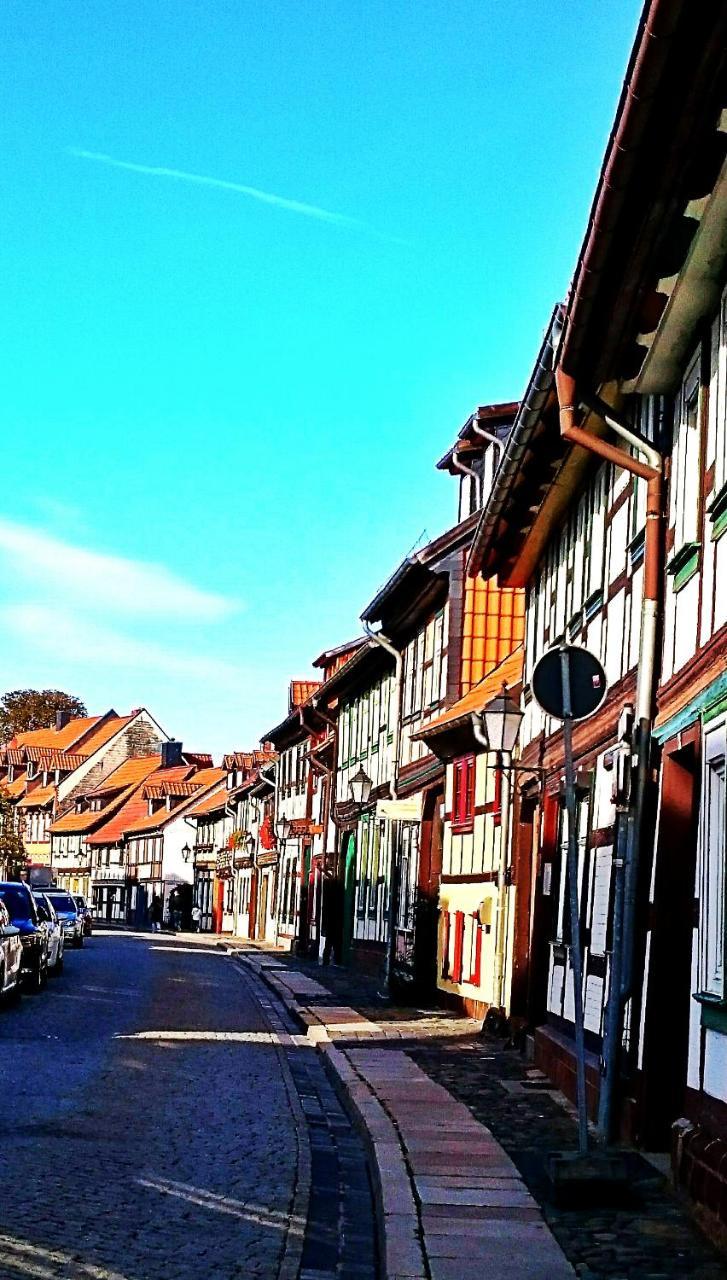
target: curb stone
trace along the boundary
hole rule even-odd
[[[429,1280],[430,1273],[423,1246],[421,1222],[402,1144],[394,1125],[373,1091],[355,1069],[345,1053],[333,1044],[324,1025],[308,1010],[303,1008],[287,988],[243,951],[225,946],[228,953],[240,966],[253,971],[279,999],[320,1054],[339,1098],[352,1117],[363,1139],[371,1165],[380,1255],[383,1265],[384,1280]]]

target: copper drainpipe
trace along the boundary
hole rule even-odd
[[[561,436],[647,482],[647,499],[642,607],[636,697],[636,725],[632,748],[632,778],[625,830],[620,826],[613,862],[614,886],[609,994],[605,1015],[598,1122],[601,1137],[607,1141],[613,1136],[616,1088],[623,1037],[624,1006],[632,993],[637,890],[644,804],[651,756],[652,728],[656,690],[656,652],[661,614],[661,590],[663,457],[651,444],[620,421],[609,407],[596,400],[596,411],[619,437],[646,456],[646,463],[576,425],[577,400],[575,380],[560,367],[555,368],[555,380],[559,406]]]

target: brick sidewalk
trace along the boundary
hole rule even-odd
[[[486,1126],[414,1062],[401,1047],[416,1026],[416,1038],[457,1037],[473,1033],[471,1020],[391,1008],[370,988],[358,992],[377,1004],[361,1009],[343,1002],[345,977],[326,985],[289,958],[248,950],[244,958],[267,981],[306,1026],[309,1039],[320,1043],[367,1131],[377,1177],[383,1229],[382,1249],[388,1280],[460,1280],[476,1261],[488,1261],[488,1270],[500,1280],[566,1280],[574,1274],[515,1165]]]
[[[458,1280],[479,1260],[491,1259],[493,1277],[549,1280],[576,1274],[587,1280],[697,1280],[726,1280],[727,1267],[698,1230],[665,1179],[637,1153],[629,1153],[634,1199],[629,1207],[585,1211],[559,1209],[550,1200],[545,1168],[549,1152],[576,1148],[577,1136],[572,1107],[518,1053],[480,1034],[479,1024],[446,1011],[397,1007],[378,991],[377,981],[334,967],[325,968],[274,950],[244,947],[247,959],[292,1008],[312,1039],[322,1044],[368,1130],[378,1170],[386,1229],[387,1276],[429,1276],[434,1280]]]

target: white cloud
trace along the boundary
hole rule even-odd
[[[239,608],[237,602],[221,595],[205,591],[179,577],[162,565],[92,551],[63,541],[41,531],[0,518],[0,557],[5,560],[3,578],[12,577],[30,595],[33,587],[40,588],[44,600],[51,598],[94,611],[152,618],[180,618],[189,624],[222,620]]]
[[[232,664],[200,654],[185,654],[153,641],[131,637],[103,624],[54,606],[35,603],[8,604],[0,610],[0,622],[7,636],[14,638],[31,652],[47,654],[59,663],[75,667],[99,666],[109,672],[116,668],[132,669],[140,674],[152,672],[183,679],[238,687],[244,674]]]
[[[153,166],[115,159],[109,155],[76,148],[68,148],[68,153],[76,157],[118,169],[155,177],[160,177],[230,191],[285,210],[323,221],[354,228],[367,228],[365,223],[358,219],[290,198],[271,193],[245,184],[167,167]]]

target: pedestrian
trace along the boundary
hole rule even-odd
[[[152,897],[150,908],[150,915],[152,927],[152,932],[157,933],[161,932],[161,925],[163,917],[163,903],[161,897],[155,893]]]
[[[199,904],[195,901],[191,910],[192,932],[196,933],[200,931],[201,927],[202,912]]]

